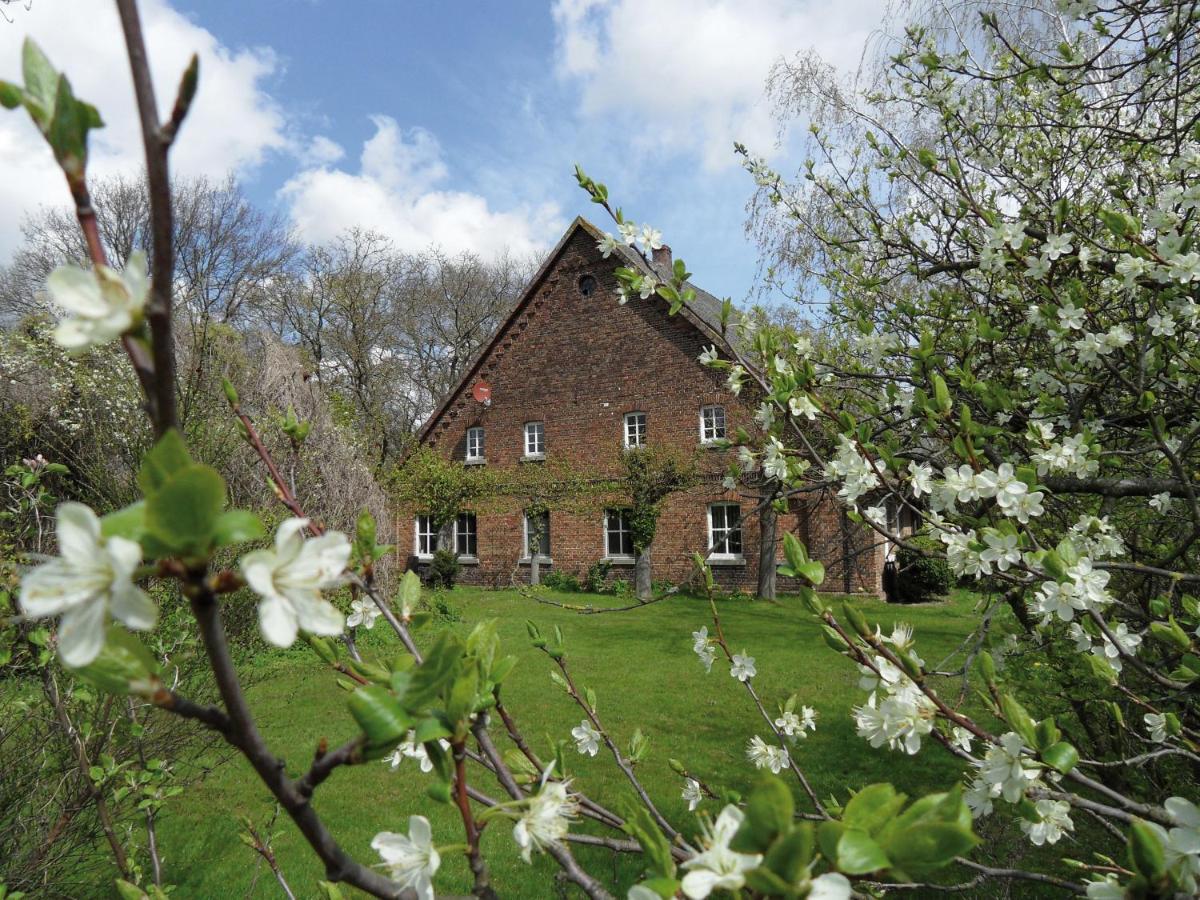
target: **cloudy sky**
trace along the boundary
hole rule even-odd
[[[606,184],[632,217],[658,226],[708,290],[741,300],[752,286],[757,254],[742,232],[751,184],[731,153],[734,139],[786,167],[795,164],[793,142],[779,140],[762,90],[773,61],[813,47],[834,64],[853,69],[881,16],[884,0],[442,0],[431,2],[387,0],[143,0],[141,5],[160,102],[165,107],[191,51],[202,57],[199,97],[173,153],[176,170],[185,174],[236,174],[255,203],[285,213],[303,238],[320,242],[353,225],[378,229],[404,248],[533,252],[551,247],[574,214],[599,218],[571,177],[575,162]],[[97,104],[109,125],[93,139],[94,172],[136,171],[139,156],[130,82],[113,3],[100,0],[17,0],[0,20],[0,78],[19,78],[21,41],[31,34],[72,80],[77,94]],[[11,256],[25,211],[62,200],[64,187],[46,149],[24,115],[0,114],[0,262]]]

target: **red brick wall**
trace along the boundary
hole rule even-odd
[[[699,454],[701,470],[711,475],[701,486],[666,501],[652,552],[654,578],[679,582],[690,574],[690,554],[707,550],[707,503],[739,498],[722,490],[719,475],[726,465],[727,452],[699,448],[699,409],[705,405],[725,406],[729,434],[740,424],[750,425],[753,410],[723,389],[723,378],[695,361],[708,342],[697,328],[680,316],[669,317],[661,299],[632,299],[623,308],[616,303],[614,261],[601,258],[590,235],[578,228],[523,309],[503,326],[498,343],[447,406],[425,441],[453,459],[464,459],[467,427],[484,426],[487,466],[505,468],[540,463],[523,461],[525,422],[544,421],[547,457],[566,458],[577,471],[618,472],[626,412],[646,413],[648,441]],[[528,567],[516,565],[523,539],[520,510],[478,516],[478,565],[464,566],[463,580],[507,584],[514,573],[525,579]],[[829,589],[843,590],[842,550],[863,544],[862,531],[851,525],[858,537],[846,541],[836,506],[827,500],[795,506],[795,512],[780,517],[779,534],[793,528],[830,569]],[[581,574],[603,555],[603,520],[600,508],[585,512],[551,511],[551,553],[555,569]],[[714,568],[718,580],[727,587],[755,588],[758,551],[758,520],[743,526],[743,565]],[[865,552],[851,567],[851,591],[878,593],[880,563],[875,552]],[[472,386],[481,379],[492,385],[490,408],[471,398]],[[399,543],[407,548],[413,545],[412,517],[401,517]],[[588,298],[577,287],[583,274],[593,275],[598,287]],[[614,576],[632,578],[632,567],[616,567]],[[753,500],[742,499],[743,511],[752,508]]]

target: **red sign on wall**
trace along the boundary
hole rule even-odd
[[[486,381],[479,381],[474,385],[472,393],[475,400],[480,403],[485,403],[491,399],[491,387]]]

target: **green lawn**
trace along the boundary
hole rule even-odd
[[[682,596],[629,612],[590,616],[539,604],[515,593],[457,589],[450,596],[465,620],[451,627],[466,629],[483,618],[498,618],[505,649],[521,658],[505,687],[506,701],[532,744],[543,754],[550,739],[565,738],[582,715],[549,678],[550,660],[530,646],[524,622],[533,618],[546,632],[557,623],[565,634],[569,663],[579,683],[595,687],[601,721],[623,744],[639,725],[651,738],[652,754],[640,768],[641,777],[669,819],[691,829],[679,792],[682,784],[666,763],[673,756],[710,782],[744,790],[755,774],[743,754],[748,738],[768,732],[745,692],[720,659],[707,676],[691,649],[691,632],[710,621],[708,602]],[[883,779],[910,793],[949,786],[959,774],[958,763],[935,747],[914,760],[886,750],[874,751],[855,735],[849,707],[864,700],[854,666],[827,648],[815,623],[796,601],[786,599],[778,605],[734,599],[718,604],[730,644],[757,657],[757,688],[771,711],[791,692],[818,711],[818,730],[795,749],[795,757],[823,797]],[[269,817],[272,801],[239,757],[173,802],[163,817],[160,834],[168,879],[183,897],[273,897],[280,893],[272,877],[238,838],[237,816]],[[309,652],[296,649],[260,656],[250,699],[268,742],[294,773],[306,767],[318,737],[338,744],[355,733],[343,692]],[[374,861],[369,841],[378,829],[406,830],[407,816],[418,812],[431,818],[437,842],[448,844],[463,840],[456,811],[426,798],[428,778],[408,759],[397,772],[381,761],[339,771],[317,792],[317,807],[341,845],[362,861]],[[896,619],[914,624],[922,655],[931,666],[953,651],[974,623],[971,595],[961,594],[944,604],[897,608],[873,601],[854,601],[887,630]],[[505,897],[543,897],[551,895],[552,861],[536,859],[532,871],[519,860],[508,826],[499,821],[485,831],[485,847],[498,891]],[[282,820],[274,848],[298,897],[315,897],[321,868],[289,821]],[[578,788],[609,806],[619,806],[631,792],[610,758],[583,758],[569,750]],[[637,876],[637,861],[588,848],[576,851],[596,875],[630,884]],[[467,866],[458,856],[446,860],[437,881],[439,891],[466,892]],[[393,646],[382,619],[362,643],[365,652]],[[477,785],[497,797],[502,791],[481,770]],[[568,602],[614,603],[612,598],[567,595]]]

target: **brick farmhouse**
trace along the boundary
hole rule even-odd
[[[710,345],[729,353],[720,325],[720,301],[698,289],[696,302],[672,317],[661,298],[637,299],[617,305],[615,266],[647,267],[639,255],[622,247],[606,260],[596,247],[602,233],[584,219],[576,218],[530,282],[508,317],[468,366],[461,381],[424,424],[418,440],[449,460],[504,469],[564,459],[575,471],[618,473],[625,448],[648,443],[697,454],[701,476],[696,487],[666,499],[651,552],[653,578],[678,582],[692,575],[691,554],[717,548],[710,560],[716,580],[726,589],[756,590],[759,555],[759,523],[745,516],[754,506],[754,497],[721,487],[731,451],[710,445],[741,426],[753,430],[754,400],[731,395],[721,375],[702,366],[696,358]],[[618,504],[588,512],[554,508],[532,528],[525,511],[465,513],[444,527],[440,546],[453,544],[461,562],[460,581],[498,586],[528,579],[531,535],[542,538],[538,566],[580,575],[601,559],[612,563],[612,576],[632,580],[634,563],[625,514]],[[778,518],[777,537],[791,529],[827,567],[826,590],[879,595],[884,552],[868,530],[848,521],[830,496],[802,495]],[[411,548],[410,564],[420,567],[440,544],[431,519],[415,510],[401,520],[400,544]],[[671,265],[669,248],[655,252],[654,268]],[[788,579],[779,579],[779,590],[789,589]]]

